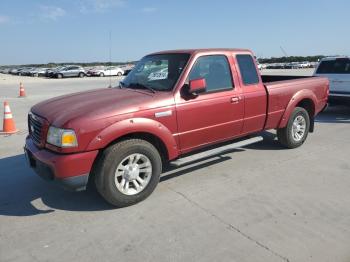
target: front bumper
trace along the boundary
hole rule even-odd
[[[80,153],[68,154],[61,154],[55,153],[46,149],[39,149],[34,143],[30,137],[27,137],[24,149],[27,161],[31,168],[41,177],[46,180],[59,185],[68,190],[75,191],[80,191],[86,189],[88,178],[92,168],[93,163],[99,151],[92,151]]]

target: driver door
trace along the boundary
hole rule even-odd
[[[244,103],[241,99],[241,90],[238,83],[235,85],[232,75],[229,60],[233,58],[225,55],[209,55],[207,56],[202,56],[197,59],[190,72],[187,81],[202,78],[206,79],[206,91],[191,99],[181,96],[176,103],[178,127],[178,135],[182,154],[207,145],[232,138],[241,134],[243,123],[244,107]]]

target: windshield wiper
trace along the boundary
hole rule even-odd
[[[129,88],[134,88],[132,87],[138,88],[147,89],[153,93],[156,93],[156,91],[152,88],[148,86],[138,83],[130,83],[128,87]]]

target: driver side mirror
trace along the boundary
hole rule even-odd
[[[198,94],[206,91],[206,82],[205,78],[201,78],[197,79],[191,80],[189,82],[189,90],[188,90],[190,94],[194,95],[198,95]]]

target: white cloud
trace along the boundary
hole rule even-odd
[[[153,7],[146,7],[141,10],[141,11],[145,13],[151,13],[157,11],[157,8]]]
[[[5,24],[9,22],[10,22],[10,18],[8,16],[0,15],[0,24]]]
[[[66,11],[60,7],[52,6],[40,6],[41,13],[40,16],[45,19],[53,20],[57,20],[57,19],[66,15]]]
[[[84,0],[80,2],[80,12],[83,13],[103,13],[109,10],[116,8],[122,7],[126,4],[124,0]]]

